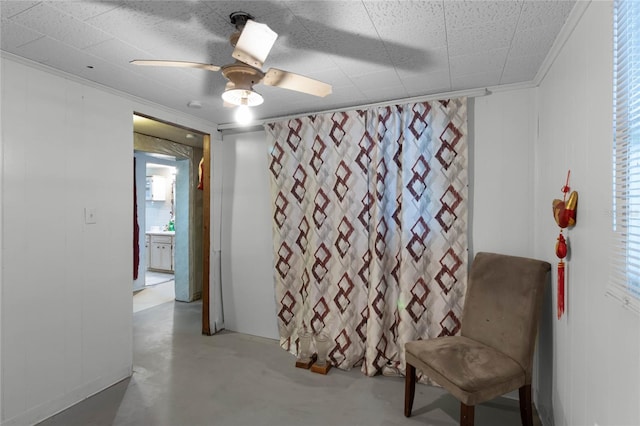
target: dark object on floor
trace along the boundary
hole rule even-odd
[[[310,369],[313,364],[316,360],[317,358],[317,354],[313,354],[307,361],[297,360],[296,361],[296,366],[297,368]]]
[[[533,356],[544,289],[549,280],[550,263],[531,259],[488,253],[477,253],[471,269],[463,311],[461,335],[409,342],[405,344],[406,359],[405,404],[404,415],[410,417],[415,393],[416,368],[443,387],[461,401],[460,425],[467,426],[474,424],[474,406],[519,388],[521,418],[523,426],[532,426],[531,384]]]

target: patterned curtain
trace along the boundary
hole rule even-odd
[[[327,332],[332,342],[329,358],[333,365],[346,370],[360,365],[366,375],[404,373],[404,342],[458,333],[467,275],[467,145],[466,98],[325,114],[265,125],[270,147],[270,165],[272,194],[276,300],[281,347],[297,354],[299,331]]]

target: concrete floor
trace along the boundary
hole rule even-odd
[[[260,425],[286,426],[323,425],[423,425],[450,426],[458,424],[459,403],[442,389],[417,384],[413,416],[407,419],[403,415],[404,379],[397,377],[366,377],[359,370],[345,371],[332,369],[326,377],[293,367],[296,359],[280,348],[275,341],[231,332],[224,332],[212,337],[200,335],[201,303],[170,302],[134,314],[134,372],[133,376],[41,423],[42,426],[63,425],[67,426],[146,425],[160,426],[237,425],[247,426]],[[519,425],[520,420],[517,400],[499,398],[476,407],[476,426]],[[536,417],[534,424],[540,424]]]

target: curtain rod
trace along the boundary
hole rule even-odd
[[[480,97],[490,95],[491,91],[487,88],[482,89],[462,90],[422,96],[405,98],[368,104],[351,106],[337,109],[328,110],[295,114],[291,115],[256,120],[245,126],[235,123],[229,123],[218,125],[218,131],[233,131],[244,132],[258,130],[264,123],[288,120],[304,117],[311,115],[349,111],[403,104],[423,102],[435,100],[446,99],[461,97]]]

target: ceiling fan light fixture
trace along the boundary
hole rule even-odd
[[[255,106],[262,104],[264,100],[262,96],[258,93],[252,90],[242,89],[230,89],[225,91],[222,95],[222,99],[226,102],[233,105],[245,105],[250,107]]]

